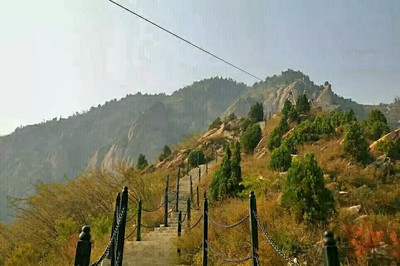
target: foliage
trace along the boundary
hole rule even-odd
[[[229,122],[233,120],[237,119],[237,117],[234,113],[230,113],[227,117],[224,118],[224,122]]]
[[[388,138],[389,139],[382,140],[377,143],[377,150],[378,150],[385,153],[389,157],[394,160],[400,160],[400,138],[399,138],[396,140],[392,140]]]
[[[240,151],[240,143],[236,142],[234,145],[234,153],[232,157],[231,151],[228,145],[225,148],[225,153],[223,158],[222,163],[213,176],[210,186],[210,194],[212,199],[217,200],[221,200],[227,197],[235,197],[244,189],[240,183],[242,180],[241,168],[240,164],[241,160]]]
[[[246,118],[241,124],[241,129],[244,133],[248,127],[253,124],[255,123],[251,120],[252,119]]]
[[[258,102],[251,106],[251,108],[249,114],[248,114],[251,119],[255,122],[263,121],[264,118],[263,107],[262,103]]]
[[[284,105],[281,111],[282,117],[282,119],[287,119],[291,122],[297,121],[299,117],[298,113],[296,109],[293,105],[289,99],[286,99],[284,103]]]
[[[330,118],[326,116],[318,115],[314,118],[314,124],[317,134],[330,135],[334,134],[335,130],[333,126],[331,125]]]
[[[191,167],[197,167],[198,165],[205,164],[206,162],[206,158],[202,149],[194,149],[189,153],[188,157],[188,161]]]
[[[209,125],[208,129],[210,130],[215,128],[219,128],[222,124],[222,122],[220,118],[221,117],[217,117],[217,118],[213,120],[211,124]]]
[[[280,146],[281,144],[282,137],[283,133],[280,127],[275,127],[271,132],[268,138],[267,143],[267,148],[271,151],[272,151]]]
[[[343,151],[348,157],[354,161],[359,162],[366,162],[370,158],[368,150],[369,147],[367,141],[364,136],[364,133],[360,125],[356,122],[352,122],[347,126],[346,130],[343,143]]]
[[[299,160],[294,160],[288,172],[282,196],[281,204],[288,209],[299,219],[309,223],[314,223],[320,221],[327,221],[331,212],[333,212],[335,208],[333,194],[325,187],[325,183],[323,177],[323,173],[315,159],[314,154],[308,152],[304,157]]]
[[[158,156],[159,161],[164,161],[167,157],[171,155],[172,152],[169,146],[167,145],[166,144],[163,148],[163,150],[161,154],[159,156],[159,158]]]
[[[305,94],[299,96],[296,102],[296,109],[299,114],[307,114],[311,109],[310,105],[309,100]]]
[[[282,171],[280,172],[286,171],[288,170],[291,164],[292,160],[291,153],[289,149],[284,145],[281,145],[281,146],[277,148],[272,152],[269,164],[269,168],[276,171]]]
[[[246,130],[243,134],[241,140],[242,147],[243,147],[246,153],[252,153],[257,146],[261,139],[262,135],[261,129],[259,125],[257,124],[251,124]]]
[[[145,159],[145,155],[141,154],[140,153],[137,161],[136,167],[138,170],[142,170],[144,169],[148,166],[148,162],[146,158]]]
[[[369,138],[373,140],[377,140],[378,139],[390,131],[390,129],[386,118],[382,112],[376,109],[375,109],[370,112],[370,113],[367,120],[366,119],[365,124],[367,128],[367,133]]]

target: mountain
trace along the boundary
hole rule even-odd
[[[263,103],[265,115],[271,115],[280,110],[285,99],[295,99],[303,93],[307,94],[314,106],[329,110],[340,108],[345,110],[353,109],[359,118],[365,118],[374,107],[384,112],[393,128],[400,126],[400,102],[375,106],[365,106],[339,96],[334,93],[329,83],[320,86],[316,85],[305,75],[299,71],[288,70],[251,86],[236,82],[231,79],[212,78],[196,82],[169,95],[162,94],[152,95],[138,93],[119,100],[114,99],[101,106],[93,107],[87,112],[76,114],[68,118],[55,118],[44,123],[19,128],[13,133],[7,136],[0,137],[0,220],[10,221],[6,196],[21,197],[34,192],[34,185],[43,182],[60,181],[74,177],[82,170],[94,167],[111,167],[115,160],[124,160],[134,163],[141,152],[152,162],[161,152],[163,146],[177,143],[188,134],[206,129],[212,120],[219,116],[223,116],[234,113],[240,116],[247,114],[253,104],[258,101]]]

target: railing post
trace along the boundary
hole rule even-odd
[[[208,173],[208,158],[206,158],[206,167],[205,170],[207,176]]]
[[[138,205],[137,223],[137,232],[136,232],[137,234],[136,241],[141,241],[141,223],[142,207],[142,202],[140,198]]]
[[[201,180],[201,168],[199,164],[198,167],[198,174],[199,184]]]
[[[166,179],[166,183],[164,199],[164,226],[167,227],[168,227],[168,190],[169,176],[167,175]]]
[[[203,216],[203,252],[202,256],[203,260],[203,266],[207,266],[208,260],[208,202],[206,196],[206,194],[204,194]]]
[[[125,186],[122,193],[119,211],[119,215],[121,215],[120,213],[124,210],[121,217],[118,233],[117,240],[117,249],[116,256],[117,266],[122,266],[123,260],[123,252],[124,248],[125,232],[126,220],[128,208],[128,188]]]
[[[182,220],[182,213],[183,212],[179,211],[178,218],[178,237],[182,236],[181,235],[181,231],[182,225],[181,226]]]
[[[334,236],[332,232],[326,231],[324,234],[324,248],[323,252],[324,256],[324,266],[338,266],[340,265],[338,251],[336,244],[336,241],[334,240]]]
[[[179,185],[180,181],[180,168],[178,168],[177,182],[176,185],[176,195],[175,210],[177,213],[179,210],[179,187],[180,183]]]
[[[196,190],[196,198],[197,206],[199,206],[199,189],[197,185]]]
[[[186,213],[187,217],[187,220],[190,221],[191,217],[191,201],[189,197],[187,200],[187,209]]]
[[[252,266],[256,266],[259,264],[257,263],[258,257],[258,230],[256,216],[257,212],[255,195],[253,191],[251,191],[249,197],[249,210],[250,224],[251,242],[252,262]]]
[[[112,238],[112,235],[115,229],[118,218],[119,212],[120,203],[121,197],[120,192],[118,192],[116,197],[116,201],[115,205],[113,221],[112,226],[111,234],[110,239]],[[115,245],[116,241],[114,239],[111,244],[109,253],[107,257],[109,259],[111,259],[112,265],[113,266],[114,266],[113,261],[115,261]]]
[[[190,199],[193,200],[193,188],[192,175],[189,175],[190,183]]]
[[[82,227],[82,231],[79,236],[79,239],[77,243],[75,261],[75,266],[90,266],[91,244],[90,227],[86,225]]]

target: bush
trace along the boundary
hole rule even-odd
[[[206,163],[206,159],[204,154],[202,150],[200,149],[195,149],[191,151],[188,156],[188,161],[191,167],[196,167],[199,165],[204,164]]]
[[[325,187],[322,171],[318,165],[312,153],[307,153],[302,159],[293,161],[291,167],[289,168],[281,201],[282,206],[288,208],[296,218],[309,223],[313,223],[321,221],[326,222],[329,216],[335,209],[334,200],[332,192]]]
[[[222,122],[220,118],[221,117],[218,117],[210,124],[208,129],[210,130],[215,128],[219,128],[222,124]]]
[[[394,160],[400,160],[400,138],[395,141],[388,139],[380,141],[377,144],[377,150],[378,150],[386,154],[387,154],[387,156]]]
[[[251,119],[255,122],[263,121],[264,118],[263,107],[262,103],[258,102],[251,106],[251,108],[249,114],[248,114]]]
[[[136,167],[138,170],[142,170],[148,166],[148,162],[145,157],[145,155],[141,154],[140,154],[137,161]]]
[[[252,153],[257,146],[261,139],[262,135],[261,129],[259,125],[258,124],[254,124],[250,126],[249,126],[244,133],[241,139],[241,143],[246,153]]]
[[[347,126],[343,143],[343,148],[344,152],[348,157],[354,161],[359,162],[365,162],[370,158],[368,150],[369,148],[367,141],[364,136],[364,133],[360,125],[356,122],[352,122]]]
[[[364,122],[367,128],[368,133],[368,137],[373,140],[377,140],[378,139],[389,132],[390,132],[390,129],[388,125],[387,120],[383,113],[380,111],[376,109],[375,109],[370,112],[368,119]]]
[[[166,159],[172,152],[169,146],[167,145],[165,145],[162,152],[159,156],[158,158],[160,162],[161,161],[162,161]]]
[[[304,94],[300,96],[299,96],[296,102],[296,109],[299,114],[307,114],[310,110],[311,109],[309,101],[306,95]]]
[[[290,150],[284,145],[281,145],[280,147],[276,149],[272,152],[269,164],[269,168],[276,171],[287,171],[289,168],[291,164],[292,159]]]

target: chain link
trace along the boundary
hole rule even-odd
[[[194,229],[200,222],[203,218],[203,215],[201,215],[196,223],[192,226],[188,228],[185,229],[188,231]]]
[[[164,206],[164,202],[162,202],[159,206],[153,209],[148,209],[150,210],[143,208],[142,209],[143,211],[149,213],[159,210],[160,208]]]
[[[129,237],[133,235],[133,234],[137,229],[138,226],[136,225],[134,229],[128,236],[123,239],[125,240],[129,238]]]
[[[299,264],[293,260],[281,250],[268,234],[264,226],[261,224],[255,211],[253,211],[254,216],[260,229],[261,229],[262,233],[265,238],[269,243],[274,250],[285,260],[292,265],[299,266]]]
[[[217,258],[225,262],[239,264],[252,259],[252,256],[250,255],[244,258],[238,259],[232,259],[223,257],[222,255],[211,248],[209,244],[208,246],[208,251],[214,255]]]
[[[112,236],[105,250],[102,255],[97,261],[90,265],[93,266],[98,266],[108,255],[110,251],[111,246],[115,241],[119,232],[119,230],[121,223],[123,217],[125,213],[125,208],[123,208],[120,213],[117,221],[116,226],[112,234]]]
[[[235,223],[230,225],[222,224],[217,222],[209,215],[208,217],[213,224],[219,227],[226,228],[232,228],[237,226],[241,224],[246,221],[249,217],[249,215],[246,216],[239,221]]]

